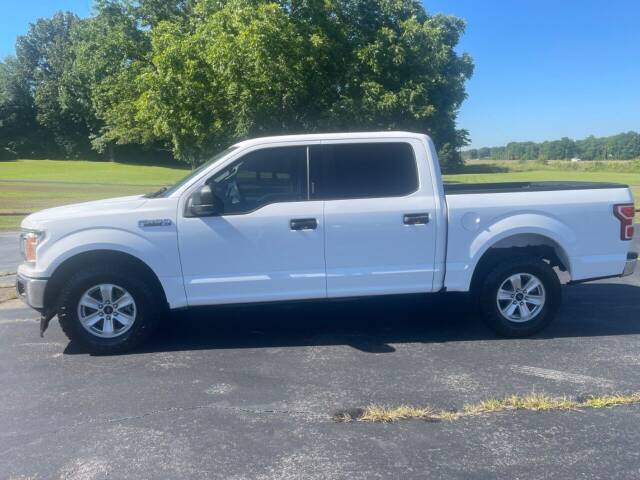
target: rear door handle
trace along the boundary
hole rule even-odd
[[[415,225],[428,224],[430,217],[429,213],[411,213],[409,214],[404,214],[403,219],[403,223],[407,225]]]
[[[302,219],[290,219],[290,230],[315,230],[318,225],[317,219],[313,218],[306,218]]]

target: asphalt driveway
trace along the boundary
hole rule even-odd
[[[566,287],[559,320],[538,337],[521,340],[498,339],[480,323],[464,296],[424,299],[412,297],[281,306],[210,309],[173,316],[163,331],[145,350],[122,356],[92,357],[67,341],[55,320],[43,339],[38,338],[37,315],[16,300],[0,303],[0,478],[70,479],[213,478],[240,479],[503,478],[640,478],[640,406],[541,413],[516,411],[439,423],[411,420],[392,424],[336,423],[330,418],[335,411],[374,403],[430,405],[439,408],[459,408],[465,403],[516,393],[542,392],[571,396],[640,390],[640,273],[629,278]],[[0,240],[0,259],[15,258],[15,242]]]

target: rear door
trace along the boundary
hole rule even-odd
[[[312,198],[325,200],[324,213],[326,270],[327,274],[327,296],[332,297],[421,292],[432,291],[436,242],[435,219],[436,204],[424,146],[418,140],[399,141],[324,141],[319,155],[312,155]]]

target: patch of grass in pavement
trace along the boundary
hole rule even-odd
[[[360,421],[369,422],[393,422],[398,420],[411,418],[426,419],[430,419],[435,418],[438,412],[428,408],[403,405],[392,408],[387,408],[383,406],[375,405],[365,407],[359,419]]]
[[[406,419],[420,419],[430,421],[453,421],[468,417],[499,412],[518,410],[539,411],[575,410],[603,408],[640,403],[640,393],[591,396],[580,399],[576,399],[568,397],[553,397],[543,393],[534,393],[526,395],[513,395],[500,399],[489,399],[473,404],[467,404],[459,411],[440,410],[429,407],[421,407],[405,405],[393,406],[370,405],[363,408],[340,412],[334,415],[334,420],[341,422],[357,421],[361,422],[388,423]]]

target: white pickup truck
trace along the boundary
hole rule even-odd
[[[151,194],[58,207],[32,214],[23,221],[21,243],[25,262],[18,267],[17,292],[28,304],[42,313],[41,331],[55,314],[68,337],[101,354],[129,350],[148,336],[166,310],[206,305],[454,291],[476,293],[484,320],[502,336],[530,335],[550,323],[560,303],[560,283],[554,267],[569,273],[572,282],[632,274],[638,255],[629,252],[633,231],[634,206],[629,188],[621,184],[556,182],[443,185],[434,144],[427,136],[403,131],[270,137],[243,141],[221,152],[175,185]]]

